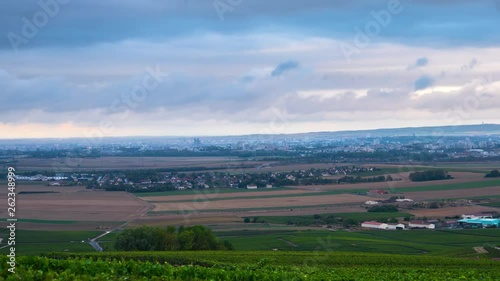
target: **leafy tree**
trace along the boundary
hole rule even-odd
[[[229,241],[225,240],[224,239],[223,244],[225,248],[225,249],[230,250],[234,250],[234,247],[233,246]]]
[[[434,202],[430,204],[429,208],[432,209],[439,209],[440,207],[438,202]]]
[[[220,242],[211,229],[202,226],[180,227],[176,232],[176,228],[172,226],[165,228],[157,227],[144,226],[134,229],[128,229],[124,231],[119,235],[115,244],[115,249],[123,251],[162,251],[185,250],[222,250],[233,249],[232,245],[228,242]]]
[[[349,228],[347,227],[353,226],[358,224],[358,222],[352,219],[348,218],[349,219],[344,219],[342,222],[343,227]]]
[[[201,226],[193,226],[190,230],[193,234],[193,243],[192,250],[212,250],[217,249],[218,243],[216,236],[214,234],[211,229]]]
[[[450,179],[452,178],[448,173],[447,171],[441,169],[437,169],[435,170],[430,170],[418,172],[411,173],[409,176],[410,180],[411,180],[415,182],[426,181],[441,180]]]
[[[368,209],[368,212],[397,212],[399,211],[397,206],[393,205],[384,205],[380,206],[374,206]]]
[[[486,175],[485,177],[488,178],[500,177],[500,170],[498,169],[494,169],[496,170],[493,170],[487,174]]]
[[[163,250],[165,246],[164,243],[165,243],[163,234],[164,230],[158,227],[153,227],[144,226],[134,229],[128,229],[119,235],[115,244],[115,249],[119,250],[134,251],[158,251]]]
[[[179,248],[181,250],[189,250],[193,249],[194,241],[194,233],[190,230],[185,230],[178,234]]]

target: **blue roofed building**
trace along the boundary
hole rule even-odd
[[[487,216],[489,217],[482,217],[466,218],[459,220],[458,219],[458,224],[461,226],[465,228],[479,228],[500,227],[500,219],[491,218],[491,216]]]

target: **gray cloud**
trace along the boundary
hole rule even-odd
[[[21,44],[22,49],[61,46],[85,46],[102,43],[117,42],[129,39],[144,39],[155,40],[199,34],[204,31],[233,34],[255,30],[275,30],[283,32],[306,33],[350,39],[354,36],[353,29],[366,24],[371,12],[387,9],[387,0],[364,1],[360,0],[347,1],[312,0],[307,2],[300,0],[277,0],[272,2],[261,0],[245,0],[225,13],[225,21],[221,22],[211,0],[189,1],[178,0],[170,1],[148,0],[140,1],[126,0],[120,1],[72,0],[65,4],[59,4],[53,16],[49,16],[49,23],[38,29],[36,36],[28,39],[29,43]],[[500,40],[496,34],[496,27],[500,22],[497,13],[491,14],[491,1],[400,1],[407,8],[397,17],[397,24],[389,24],[378,37],[407,44],[431,45],[438,46],[443,44],[482,45],[498,44]],[[0,11],[0,35],[0,48],[11,49],[11,42],[6,35],[11,32],[21,37],[27,37],[23,34],[26,24],[22,17],[33,25],[35,14],[48,10],[38,3],[59,3],[55,0],[31,1],[3,0],[3,7]]]
[[[477,59],[475,58],[473,58],[469,63],[462,66],[462,70],[466,71],[469,70],[469,71],[474,69],[478,64],[479,63]]]
[[[374,118],[390,118],[408,111],[438,114],[451,108],[450,100],[459,101],[476,94],[469,82],[478,76],[497,73],[500,41],[497,30],[500,20],[490,1],[449,1],[429,0],[406,2],[403,12],[393,19],[368,48],[363,48],[351,63],[347,63],[337,47],[339,42],[351,42],[356,35],[353,29],[362,28],[372,19],[370,11],[379,11],[387,7],[387,1],[279,0],[275,1],[245,0],[225,14],[225,21],[220,22],[211,0],[195,1],[125,0],[121,1],[73,0],[60,8],[60,12],[26,44],[22,46],[20,54],[14,54],[5,35],[9,32],[22,33],[22,16],[31,19],[41,8],[34,2],[6,0],[0,15],[0,103],[0,127],[6,123],[58,123],[72,122],[91,126],[126,111],[110,106],[117,100],[122,101],[143,78],[146,66],[158,65],[170,75],[131,111],[129,120],[122,120],[125,128],[129,123],[162,125],[180,119],[187,125],[206,121],[242,124],[264,123],[273,118],[271,108],[279,108],[289,113],[294,122],[341,120],[370,120]],[[490,92],[477,108],[492,110],[499,107],[499,95]],[[475,58],[462,66],[456,58],[470,58],[472,52]],[[431,87],[436,91],[431,94],[414,92]],[[419,71],[400,71],[411,62],[408,68]],[[471,115],[478,114],[479,110],[473,109]],[[419,72],[425,66],[425,75]]]
[[[411,70],[422,67],[427,66],[429,62],[429,59],[425,57],[420,57],[422,58],[419,58],[412,64],[407,67],[407,70]]]
[[[425,75],[420,77],[415,81],[415,90],[422,90],[427,88],[433,85],[434,84],[434,80],[432,77]]]
[[[271,75],[274,77],[280,76],[286,72],[295,69],[299,67],[299,63],[295,61],[288,61],[286,62],[281,63],[272,71]]]

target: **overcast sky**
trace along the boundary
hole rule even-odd
[[[213,135],[311,132],[430,125],[453,125],[500,122],[500,0],[400,0],[303,0],[119,0],[3,0],[0,12],[0,138],[39,137],[75,137],[149,135]]]

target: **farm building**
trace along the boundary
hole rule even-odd
[[[443,228],[456,228],[458,226],[458,222],[455,220],[447,220],[445,221],[440,223],[440,227]]]
[[[408,226],[410,227],[408,228],[416,228],[435,229],[435,224],[424,221],[411,221]]]
[[[363,204],[368,205],[376,205],[381,203],[377,201],[373,201],[369,200],[371,201],[367,201]]]
[[[462,219],[458,221],[459,226],[466,228],[475,228],[500,227],[500,219],[494,219],[490,217],[479,217],[481,218]]]
[[[397,199],[394,201],[399,202],[413,202],[413,200],[411,199]]]
[[[388,228],[388,224],[384,223],[369,221],[361,223],[363,224],[360,225],[365,228],[382,229],[386,229]]]
[[[403,224],[388,224],[388,225],[387,229],[390,230],[401,230],[406,228],[407,227]]]
[[[257,185],[253,184],[249,185],[247,185],[247,189],[253,189],[251,190],[257,189]]]
[[[368,191],[368,194],[371,195],[384,195],[389,193],[387,190],[383,190],[376,189]]]
[[[494,217],[490,214],[485,214],[481,213],[479,214],[464,214],[462,215],[462,219],[483,219],[492,218]]]

